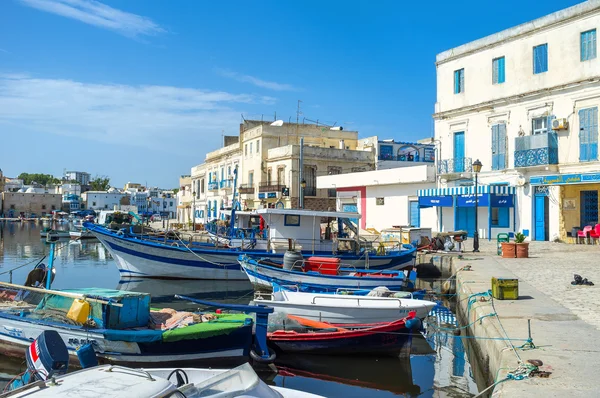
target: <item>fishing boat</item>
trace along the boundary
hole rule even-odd
[[[410,348],[413,330],[421,327],[421,321],[415,317],[415,312],[410,312],[407,317],[391,322],[384,322],[368,324],[350,324],[339,326],[324,322],[315,321],[293,315],[289,315],[279,323],[277,319],[268,329],[272,330],[267,334],[268,344],[278,351],[290,353],[306,353],[322,355],[376,355],[391,356],[410,355]]]
[[[261,304],[274,308],[275,313],[280,313],[299,316],[308,319],[335,324],[346,324],[390,322],[406,317],[411,312],[415,312],[417,318],[424,319],[437,304],[430,301],[414,299],[411,293],[402,291],[402,298],[396,297],[394,292],[387,296],[365,296],[342,294],[325,294],[287,291],[280,288],[277,284],[273,284],[273,293],[256,292],[254,300],[251,304]],[[379,294],[379,290],[375,289],[375,294]]]
[[[204,397],[235,397],[242,396],[250,398],[274,397],[306,398],[319,397],[316,395],[282,387],[269,386],[261,380],[249,364],[244,364],[230,370],[225,369],[179,368],[136,369],[113,365],[97,365],[94,357],[81,356],[83,370],[68,373],[69,363],[68,351],[57,332],[45,331],[25,351],[27,370],[14,378],[4,391],[8,391],[0,397],[55,397],[60,396],[96,398],[113,397],[152,397],[156,398],[175,397],[199,398]]]
[[[254,321],[251,316],[241,313],[189,312],[170,309],[150,310],[150,294],[93,288],[64,290],[48,290],[0,282],[0,353],[9,356],[22,356],[24,348],[44,330],[53,330],[58,332],[69,350],[69,354],[74,358],[79,345],[91,344],[100,362],[116,364],[164,364],[183,361],[238,362],[248,361],[249,355],[267,361],[271,355],[266,347],[266,331],[258,327],[255,336],[253,332]],[[265,323],[271,308],[216,303],[194,299],[194,303],[237,311],[254,312]]]
[[[237,240],[224,242],[216,238],[213,245],[184,240],[176,236],[159,240],[149,235],[132,233],[131,229],[124,228],[117,231],[98,225],[84,223],[84,227],[90,230],[104,245],[111,253],[122,275],[141,277],[242,280],[246,278],[242,272],[237,259],[240,254],[248,254],[273,260],[282,260],[287,252],[291,249],[302,255],[339,258],[346,264],[359,268],[368,268],[372,270],[403,269],[414,267],[416,249],[410,245],[384,246],[375,247],[362,241],[355,226],[352,226],[356,232],[339,232],[334,236],[328,226],[322,228],[321,219],[339,219],[342,226],[351,218],[360,218],[359,213],[330,212],[290,209],[259,209],[256,213],[266,221],[267,239],[259,239],[248,230],[236,229]],[[232,212],[232,220],[236,219],[235,212]]]
[[[96,237],[88,230],[84,228],[80,228],[82,229],[78,229],[70,231],[69,230],[69,235],[71,239],[75,239],[79,240],[86,239],[96,239]]]
[[[367,269],[360,269],[341,263],[340,259],[316,257],[310,257],[306,259],[297,260],[289,267],[283,262],[277,262],[270,259],[252,257],[247,255],[239,255],[239,261],[243,270],[253,284],[271,289],[273,283],[281,285],[297,285],[307,290],[318,292],[334,291],[341,288],[362,289],[373,289],[380,286],[393,290],[399,290],[413,287],[416,280],[416,271],[382,271]]]
[[[55,236],[59,239],[68,238],[70,238],[70,232],[68,231],[62,230],[58,230],[51,228],[44,228],[40,230],[40,238],[44,238],[45,239],[47,238],[49,234],[51,234]]]

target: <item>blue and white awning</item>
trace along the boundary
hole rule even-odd
[[[463,187],[456,187],[444,188],[430,189],[418,190],[417,194],[421,197],[432,196],[444,196],[467,195],[471,195],[475,193],[475,186],[465,186]],[[479,185],[477,191],[478,194],[499,194],[504,195],[511,194],[515,194],[515,187],[503,185]]]

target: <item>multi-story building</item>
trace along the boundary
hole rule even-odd
[[[37,217],[49,214],[54,210],[60,211],[62,207],[62,195],[57,194],[26,192],[2,192],[2,212],[5,217]]]
[[[438,190],[421,191],[419,200],[422,205],[437,207],[438,221],[443,230],[466,229],[472,235],[475,229],[475,208],[473,163],[478,159],[483,165],[479,174],[478,206],[479,236],[494,238],[498,232],[522,231],[534,240],[565,239],[575,228],[598,223],[600,181],[598,151],[598,108],[600,104],[600,60],[597,56],[597,30],[600,26],[600,1],[592,0],[554,13],[538,19],[437,54],[437,102],[435,106],[435,141],[439,155],[438,172]]]
[[[89,185],[90,181],[90,174],[86,172],[74,171],[66,171],[64,175],[64,179],[67,181],[76,181],[81,185],[85,185],[85,186]]]
[[[192,180],[191,175],[181,175],[179,181],[180,188],[176,195],[177,211],[177,222],[181,223],[186,225],[193,222],[192,216],[193,218],[194,197],[192,189]]]
[[[256,209],[261,207],[278,206],[289,208],[298,207],[300,191],[304,191],[304,208],[327,210],[336,206],[335,191],[324,189],[317,189],[316,181],[317,175],[326,175],[373,170],[375,166],[375,155],[374,151],[358,150],[358,131],[344,131],[342,127],[331,127],[313,124],[301,124],[276,122],[246,121],[240,124],[240,137],[225,137],[224,147],[207,154],[205,163],[192,168],[192,187],[195,197],[197,222],[204,222],[221,217],[221,210],[232,206],[233,198],[233,186],[237,169],[237,198],[242,209]],[[303,143],[303,174],[299,173],[301,139]]]
[[[89,191],[82,193],[82,196],[86,209],[97,210],[112,210],[116,208],[118,209],[121,205],[130,205],[130,201],[128,195],[124,193],[122,193],[115,189],[112,189],[108,191]]]

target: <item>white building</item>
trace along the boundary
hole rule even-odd
[[[194,198],[192,187],[192,182],[191,175],[181,175],[180,178],[180,186],[179,190],[176,195],[177,211],[177,222],[186,225],[193,223],[193,216]]]
[[[82,197],[85,204],[85,209],[98,210],[112,210],[116,208],[118,209],[120,205],[130,205],[128,195],[114,190],[116,191],[89,191],[82,193]]]
[[[435,160],[435,145],[429,142],[425,143],[417,143],[397,141],[393,139],[382,139],[377,136],[365,138],[359,140],[357,150],[371,151],[375,153],[376,165],[376,170],[412,166],[426,164],[433,164]]]
[[[64,179],[68,181],[77,181],[79,184],[84,185],[89,185],[90,179],[90,174],[86,172],[74,171],[66,171],[64,175]]]
[[[598,107],[600,103],[600,61],[597,56],[597,30],[600,26],[600,0],[591,0],[438,54],[436,59],[437,73],[437,102],[435,106],[435,135],[438,153],[438,189],[421,191],[420,204],[440,206],[438,222],[444,230],[468,229],[471,237],[475,230],[472,163],[478,158],[484,166],[479,174],[479,236],[494,238],[500,232],[522,231],[533,240],[565,239],[575,227],[597,224],[598,220],[600,180],[598,156]]]
[[[380,232],[384,229],[395,227],[410,226],[417,227],[434,226],[437,220],[436,208],[431,206],[420,208],[417,193],[418,189],[430,189],[435,188],[435,168],[433,164],[421,165],[339,175],[317,176],[317,188],[332,189],[336,191],[336,211],[357,212],[361,214],[359,225],[362,229],[373,228]]]

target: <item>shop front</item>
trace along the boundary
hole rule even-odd
[[[577,173],[573,174],[564,174],[530,177],[530,183],[533,189],[533,204],[534,238],[539,240],[547,230],[548,210],[547,211],[549,201],[554,200],[558,201],[560,211],[559,224],[559,234],[561,239],[574,238],[570,241],[575,241],[577,231],[581,230],[588,226],[594,227],[599,221],[599,209],[600,173]],[[553,192],[557,192],[556,198]]]
[[[503,185],[483,185],[478,187],[476,197],[474,186],[444,188],[419,190],[418,194],[419,208],[436,207],[438,216],[438,231],[452,231],[463,230],[467,231],[469,237],[473,237],[476,227],[475,221],[477,212],[479,236],[491,240],[497,233],[514,231],[516,223],[515,202],[515,187]]]

